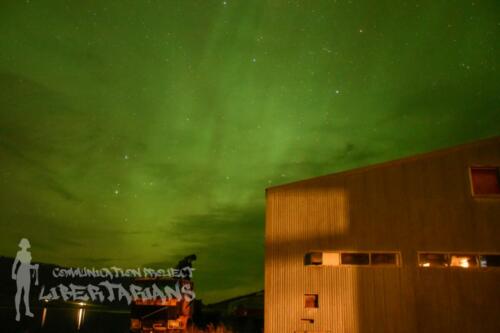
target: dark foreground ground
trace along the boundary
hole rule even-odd
[[[31,309],[34,314],[33,318],[22,316],[20,322],[15,322],[15,308],[3,307],[0,310],[0,319],[1,327],[0,332],[17,333],[33,333],[37,332],[44,333],[129,333],[129,310],[107,308],[95,309],[86,309],[83,319],[81,323],[80,330],[77,329],[78,321],[78,308],[48,308],[46,315],[44,326],[41,326],[42,318],[42,308],[33,308]],[[207,326],[217,327],[222,325],[229,328],[228,332],[235,333],[257,333],[262,332],[263,321],[252,318],[232,317],[221,318],[213,315],[205,315],[205,320],[198,326],[203,328]]]
[[[20,322],[15,322],[15,310],[12,308],[1,308],[0,311],[1,332],[18,333],[31,333],[35,332],[60,333],[84,332],[101,333],[127,333],[129,324],[129,315],[128,311],[86,310],[84,319],[82,323],[79,331],[77,330],[78,310],[71,308],[48,308],[44,328],[41,327],[42,312],[41,308],[33,308],[34,318],[22,316]]]
[[[94,278],[54,278],[53,269],[58,266],[40,263],[39,274],[39,285],[31,285],[30,306],[35,318],[21,316],[21,322],[15,322],[15,310],[13,305],[16,288],[15,281],[11,279],[12,258],[0,257],[0,300],[0,333],[28,333],[39,332],[62,333],[85,332],[98,333],[102,332],[111,333],[127,333],[130,322],[130,306],[123,302],[100,304],[85,304],[85,314],[79,331],[77,330],[79,303],[73,302],[51,301],[47,306],[47,310],[44,327],[41,327],[43,303],[38,300],[43,285],[46,291],[55,286],[60,284],[67,285],[74,284],[84,286],[91,284],[97,285],[101,280]],[[229,326],[231,333],[257,333],[262,332],[263,324],[263,291],[244,295],[205,306],[201,301],[195,300],[193,319],[198,328]],[[133,279],[113,279],[113,283],[122,284],[126,290]],[[24,312],[24,305],[22,305],[22,315]]]

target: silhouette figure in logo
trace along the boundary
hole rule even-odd
[[[17,252],[15,260],[12,269],[12,279],[16,280],[17,290],[15,297],[16,317],[16,321],[20,321],[20,301],[22,292],[24,292],[23,298],[25,306],[25,315],[29,317],[34,317],[33,313],[29,310],[29,297],[31,281],[31,270],[34,269],[34,273],[36,277],[35,285],[38,285],[38,264],[32,265],[31,262],[31,253],[27,249],[31,247],[27,238],[22,238],[19,244],[21,250]],[[18,264],[20,264],[18,268]]]

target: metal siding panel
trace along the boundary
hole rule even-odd
[[[305,330],[341,332],[499,332],[500,328],[497,316],[500,311],[500,269],[486,272],[417,268],[416,250],[450,251],[485,251],[500,252],[500,205],[498,200],[471,198],[466,167],[474,163],[500,165],[500,137],[489,141],[401,162],[349,173],[328,176],[270,189],[267,193],[266,222],[265,303],[265,333],[283,333]],[[303,254],[314,249],[400,250],[403,256],[403,268],[303,267]],[[303,294],[316,291],[320,298],[320,308],[312,311],[303,308]],[[315,324],[301,323],[300,318],[312,316]]]

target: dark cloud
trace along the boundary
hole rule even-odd
[[[195,269],[195,281],[204,288],[209,287],[217,290],[222,294],[226,293],[235,288],[249,286],[254,287],[262,282],[263,267],[261,259],[264,249],[264,213],[260,207],[251,208],[228,206],[209,213],[179,216],[171,227],[164,231],[164,239],[178,239],[191,241],[198,245],[187,246],[184,253],[168,250],[169,257],[162,261],[146,263],[146,267],[163,268],[175,267],[179,260],[192,253],[196,254],[198,258],[193,265]],[[168,243],[154,248],[159,251],[163,248],[169,249]]]

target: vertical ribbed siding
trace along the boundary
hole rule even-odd
[[[303,196],[303,192],[289,191],[277,194],[271,193],[267,194],[266,253],[266,288],[270,289],[265,294],[265,320],[266,332],[288,332],[317,330],[318,326],[331,327],[339,324],[346,331],[356,330],[357,323],[354,319],[356,311],[356,268],[351,268],[340,271],[328,271],[318,267],[304,267],[303,262],[304,254],[309,251],[321,249],[341,238],[343,233],[347,232],[348,200],[343,190],[336,191],[329,188],[311,188],[304,191],[308,194]],[[315,293],[319,294],[320,309],[304,309],[304,294]],[[334,293],[335,286],[340,283],[344,286],[339,293],[335,293],[336,299],[324,296]],[[313,319],[315,324],[310,324],[300,319]],[[314,230],[310,228],[312,222],[315,226]],[[271,309],[282,309],[282,311],[271,311]],[[274,224],[270,221],[281,221]]]
[[[265,333],[290,333],[298,331],[327,332],[500,332],[500,324],[496,317],[500,310],[500,270],[477,271],[469,270],[418,269],[416,259],[416,251],[483,251],[500,252],[500,200],[471,198],[467,169],[471,165],[500,165],[500,138],[420,158],[357,171],[338,174],[267,190],[266,228],[265,301]],[[400,268],[338,267],[303,267],[303,255],[310,250],[400,250],[404,265]],[[305,309],[303,296],[307,293],[319,293],[319,309]],[[314,324],[302,323],[301,318],[314,319]]]

